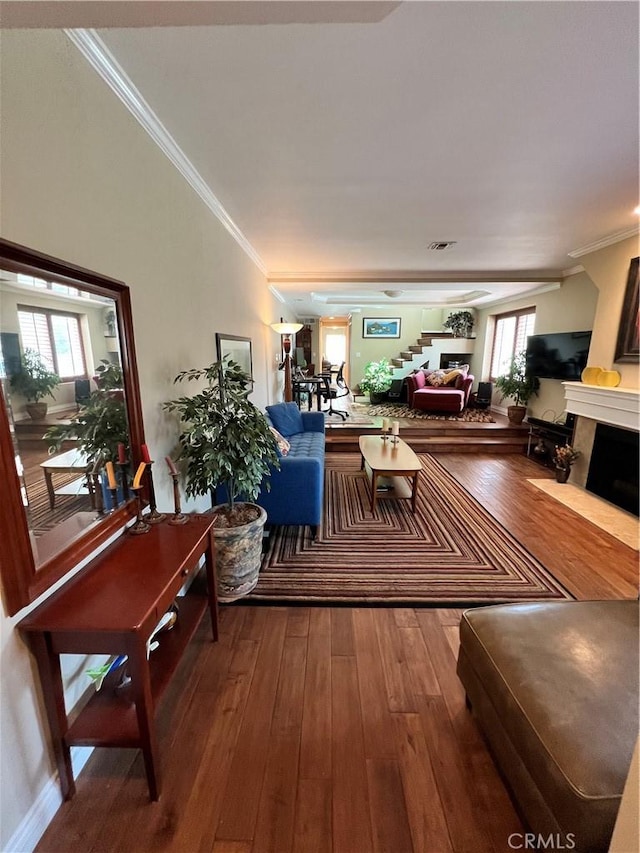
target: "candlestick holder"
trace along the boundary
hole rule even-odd
[[[394,447],[398,444],[399,440],[399,439],[398,435],[395,435],[395,434],[391,436],[391,442],[394,446]]]
[[[99,473],[95,469],[89,474],[89,478],[92,485],[94,503],[96,512],[100,515],[104,515],[105,511],[103,498],[102,485]]]
[[[118,505],[118,496],[117,487],[111,488],[110,486],[109,492],[111,500],[111,512],[115,511]]]
[[[154,524],[162,522],[167,516],[163,513],[158,512],[156,504],[155,494],[152,473],[153,462],[151,460],[147,465],[147,469],[149,493],[149,504],[150,512],[146,514],[145,519],[146,523]]]
[[[186,523],[188,520],[188,516],[182,513],[178,483],[178,474],[170,473],[173,483],[174,505],[174,514],[169,518],[168,523],[174,525],[178,525]]]
[[[117,463],[120,471],[120,485],[124,502],[128,501],[129,495],[128,470],[128,461],[122,461]]]
[[[388,431],[383,429],[381,437],[383,442],[389,441],[388,440],[389,438]]]
[[[137,487],[135,488],[131,487],[137,502],[137,515],[135,523],[129,528],[129,532],[133,535],[138,535],[150,532],[151,527],[144,519],[142,513],[142,487]]]

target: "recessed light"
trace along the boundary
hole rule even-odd
[[[639,215],[640,215],[640,205],[638,205],[634,210],[634,214]]]

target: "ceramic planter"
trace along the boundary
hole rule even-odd
[[[263,508],[253,504],[249,504],[259,512],[259,517],[249,523],[236,527],[213,527],[213,533],[216,550],[216,569],[218,600],[222,603],[230,603],[250,593],[257,584],[262,558],[262,547],[263,531],[267,518],[267,513]],[[213,506],[213,512],[224,509],[226,505]]]

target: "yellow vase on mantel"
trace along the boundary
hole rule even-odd
[[[598,374],[597,381],[597,385],[604,387],[616,387],[620,384],[621,378],[621,374],[615,370],[603,370]]]
[[[605,370],[601,367],[590,367],[586,366],[581,374],[581,380],[584,384],[593,385],[597,385],[599,376]]]

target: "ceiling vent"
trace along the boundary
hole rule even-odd
[[[449,248],[457,243],[457,241],[438,241],[434,242],[428,245],[429,250],[441,251]]]

